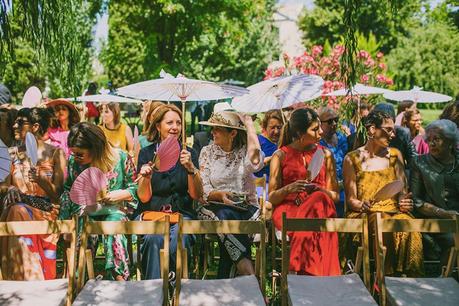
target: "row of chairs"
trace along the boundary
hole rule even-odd
[[[68,278],[48,281],[0,281],[0,305],[7,305],[62,305],[114,305],[169,304],[169,247],[170,225],[168,216],[165,221],[147,221],[105,222],[84,220],[84,225],[78,259],[78,272],[76,264],[77,219],[65,221],[4,222],[0,224],[0,236],[11,236],[39,234],[70,234],[71,242],[67,255],[68,261]],[[282,305],[377,305],[370,293],[371,286],[370,271],[368,219],[289,219],[283,214],[282,243],[282,278],[281,289]],[[180,219],[177,254],[175,291],[172,300],[175,305],[265,305],[265,263],[266,229],[264,221],[207,221],[185,220]],[[376,258],[377,283],[380,289],[380,305],[403,305],[459,305],[459,284],[450,277],[454,266],[459,266],[459,220],[438,220],[426,219],[406,220],[384,219],[378,214],[376,218],[375,239],[377,250]],[[162,279],[130,282],[120,282],[100,280],[95,279],[91,253],[86,249],[88,238],[90,234],[105,235],[121,234],[132,235],[158,234],[164,236],[164,245],[161,251],[161,269]],[[196,280],[188,279],[187,253],[181,244],[182,234],[260,234],[261,239],[256,252],[256,276],[244,276],[233,279],[215,280]],[[289,260],[287,234],[293,231],[360,233],[362,245],[358,248],[355,273],[336,277],[319,277],[289,274],[288,270]],[[385,277],[384,272],[385,249],[382,238],[385,232],[406,232],[455,233],[455,247],[451,250],[448,264],[441,278],[403,278]],[[363,282],[358,274],[362,274]],[[87,274],[89,280],[85,283]]]

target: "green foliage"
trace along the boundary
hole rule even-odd
[[[459,32],[454,26],[442,23],[430,23],[425,26],[414,29],[408,37],[401,39],[397,48],[393,49],[387,57],[388,66],[394,76],[394,80],[398,88],[403,89],[407,89],[417,85],[427,90],[443,93],[455,97],[459,96]]]
[[[156,78],[162,67],[173,74],[181,73],[190,77],[221,81],[228,79],[234,79],[250,84],[259,80],[262,76],[264,68],[278,53],[277,34],[271,23],[274,1],[270,0],[247,0],[237,1],[233,0],[181,1],[177,3],[171,0],[139,1],[133,6],[131,1],[112,1],[109,5],[109,40],[101,55],[102,61],[116,87],[147,79]]]
[[[428,1],[422,0],[385,1],[377,0],[315,0],[315,7],[311,10],[305,9],[299,21],[299,27],[304,33],[304,42],[306,46],[321,45],[327,40],[333,45],[340,42],[341,38],[344,37],[346,42],[350,42],[352,31],[358,31],[367,37],[372,33],[376,36],[377,41],[381,42],[381,51],[386,52],[397,45],[398,37],[405,35],[412,26],[419,23],[419,20],[415,17],[421,13],[421,7]],[[352,14],[353,23],[348,20]]]

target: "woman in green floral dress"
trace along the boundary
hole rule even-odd
[[[118,221],[127,220],[127,214],[135,209],[138,203],[137,192],[137,186],[134,182],[135,178],[135,167],[129,155],[123,151],[111,147],[101,129],[95,125],[84,122],[72,127],[68,137],[68,145],[72,153],[68,162],[68,176],[64,185],[64,192],[61,199],[60,219],[69,219],[75,214],[81,215],[87,214],[91,220],[104,221]],[[101,201],[103,208],[96,211],[78,205],[70,200],[69,192],[77,176],[88,167],[96,167],[106,174],[108,181],[107,193]],[[104,246],[106,259],[105,270],[108,278],[121,281],[129,279],[129,261],[127,249],[127,238],[123,235],[113,235],[105,237]],[[97,243],[90,245],[95,248]]]

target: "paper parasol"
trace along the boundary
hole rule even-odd
[[[27,131],[25,139],[26,149],[27,156],[29,157],[33,166],[36,166],[38,161],[37,144],[36,138],[35,137],[32,133],[28,132]]]
[[[176,164],[179,158],[180,154],[180,146],[178,140],[174,136],[170,136],[163,141],[162,141],[157,150],[154,162],[155,166],[158,170],[158,172],[164,172],[168,171],[173,168]]]
[[[310,181],[313,181],[318,175],[322,167],[324,160],[324,151],[320,148],[318,148],[314,154],[308,166],[309,178]]]
[[[72,186],[69,194],[71,200],[75,203],[79,205],[92,206],[97,204],[97,196],[100,191],[107,188],[108,181],[106,175],[99,169],[94,167],[90,167],[85,170],[77,177]]]
[[[384,201],[393,197],[402,191],[404,187],[404,183],[400,180],[396,180],[389,183],[384,186],[375,194],[374,198],[374,202]]]
[[[8,148],[2,141],[0,138],[0,182],[3,182],[8,175],[10,174],[11,168],[11,158],[9,153]]]

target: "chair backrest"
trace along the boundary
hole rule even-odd
[[[34,235],[63,234],[67,234],[71,236],[70,246],[70,250],[68,254],[68,284],[66,305],[71,305],[74,296],[75,280],[76,256],[77,227],[78,221],[77,216],[70,220],[44,221],[30,221],[26,222],[22,221],[4,222],[0,222],[0,237],[11,236]],[[6,258],[2,258],[2,266],[5,262]],[[3,280],[0,268],[0,270],[0,280]]]
[[[257,251],[257,257],[256,274],[259,276],[260,286],[264,297],[265,295],[265,285],[264,281],[265,265],[265,237],[266,233],[264,220],[257,221],[237,220],[204,221],[196,220],[182,220],[181,215],[179,218],[179,227],[177,245],[176,279],[175,300],[175,305],[179,305],[179,298],[181,286],[181,279],[188,277],[184,273],[184,266],[186,266],[187,256],[186,249],[183,248],[182,237],[185,234],[260,234],[261,238]]]
[[[287,241],[287,232],[297,231],[310,232],[360,233],[362,236],[362,245],[359,249],[356,262],[356,269],[359,269],[360,265],[363,265],[363,276],[365,285],[369,290],[370,286],[370,275],[369,252],[369,245],[368,222],[367,217],[360,219],[345,219],[339,218],[317,219],[305,219],[287,218],[285,211],[282,216],[282,266],[281,281],[282,305],[287,305],[288,297],[288,289],[287,278],[289,266],[289,258],[290,260]]]
[[[88,276],[90,279],[94,278],[92,257],[89,251],[87,253],[88,236],[92,234],[99,235],[113,235],[118,234],[133,235],[131,234],[142,235],[155,234],[164,236],[164,243],[163,248],[161,251],[161,273],[163,281],[163,296],[166,301],[168,298],[168,294],[169,254],[170,232],[170,223],[169,216],[165,216],[165,221],[89,221],[88,217],[84,217],[84,222],[83,231],[81,237],[81,244],[79,252],[78,273],[79,276],[78,281],[77,292],[80,292],[84,284],[85,276],[85,269],[87,266],[88,272]]]
[[[377,213],[375,227],[375,242],[377,247],[376,262],[377,281],[380,289],[380,305],[386,305],[386,290],[384,276],[384,268],[386,248],[383,243],[383,233],[402,232],[441,233],[454,233],[455,245],[450,252],[446,269],[442,274],[443,277],[447,277],[451,275],[454,264],[459,268],[459,257],[457,256],[459,251],[459,222],[457,216],[452,219],[388,219],[390,218],[383,219],[380,213]]]

